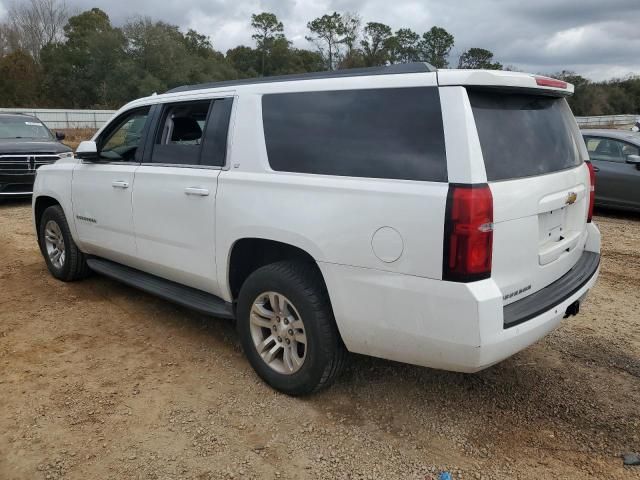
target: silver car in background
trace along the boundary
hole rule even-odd
[[[636,211],[640,212],[640,133],[618,130],[607,130],[583,129],[582,132],[596,176],[596,190],[595,205],[605,207]]]

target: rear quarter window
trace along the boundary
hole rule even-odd
[[[481,145],[488,181],[513,179],[546,174],[571,168],[582,164],[574,135],[573,117],[565,99],[525,94],[516,94],[469,90],[468,93]]]
[[[271,94],[263,96],[262,107],[265,139],[270,166],[278,171],[361,177],[447,182],[445,147],[439,96],[436,86],[414,88],[400,88]]]

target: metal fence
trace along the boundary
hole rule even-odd
[[[97,129],[103,126],[113,115],[117,111],[113,110],[92,110],[42,109],[18,108],[0,108],[0,113],[24,113],[37,116],[45,125],[51,129],[65,129],[86,128]],[[576,117],[576,120],[580,127],[602,127],[606,126],[611,127],[633,125],[636,121],[640,120],[640,115],[634,115],[619,115]]]
[[[635,115],[632,114],[628,115],[618,115],[598,116],[576,117],[576,120],[580,127],[611,127],[633,125],[636,121],[640,120],[640,115]]]
[[[37,116],[49,129],[71,129],[86,128],[97,129],[103,126],[113,115],[117,111],[113,110],[78,110],[56,109],[41,109],[19,108],[0,108],[0,113],[23,113]]]

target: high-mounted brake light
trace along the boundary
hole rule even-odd
[[[595,200],[595,184],[596,182],[594,166],[590,161],[585,161],[589,171],[589,202],[588,211],[587,222],[591,222],[592,220],[594,206]]]
[[[493,237],[493,200],[489,186],[485,184],[477,185],[459,185],[451,184],[447,199],[445,225],[443,267],[443,280],[467,282],[489,278],[491,274]]]
[[[568,85],[567,82],[560,80],[547,77],[537,76],[535,78],[537,86],[540,86],[565,89],[566,89]]]

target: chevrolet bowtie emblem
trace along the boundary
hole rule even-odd
[[[569,192],[567,196],[566,203],[568,205],[574,204],[577,199],[577,194],[574,192]]]

